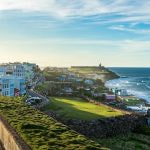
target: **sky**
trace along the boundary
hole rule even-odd
[[[27,61],[39,64],[41,66],[60,66],[85,65],[97,65],[101,62],[104,66],[137,67],[150,67],[150,0],[24,0],[0,0],[0,63],[7,62],[22,61]]]

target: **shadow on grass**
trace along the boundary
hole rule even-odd
[[[50,110],[54,111],[60,115],[61,116],[65,118],[63,119],[70,119],[68,118],[74,119],[89,120],[101,118],[112,117],[122,115],[124,115],[120,112],[118,112],[112,109],[102,106],[98,106],[94,104],[92,104],[84,100],[80,99],[67,98],[67,100],[67,101],[64,102],[63,99],[66,99],[66,98],[58,98],[59,99],[58,101],[57,98],[51,98],[51,102],[47,107],[46,105],[45,110]],[[75,102],[80,102],[77,104],[71,104],[70,105],[69,100]],[[89,107],[88,109],[88,106],[86,107],[86,104],[90,104],[90,106],[94,105],[93,106],[92,108]],[[83,108],[78,105],[85,105]],[[93,112],[89,112],[91,108]],[[95,111],[94,109],[95,106]],[[61,100],[62,99],[62,102]],[[87,110],[84,110],[85,109]]]
[[[136,144],[137,140],[134,140],[134,141],[130,138],[128,138],[128,134],[132,133],[137,127],[145,124],[145,119],[141,116],[140,116],[129,114],[116,115],[116,116],[111,115],[106,117],[105,115],[97,114],[82,110],[79,109],[74,106],[74,104],[69,104],[68,100],[79,101],[81,104],[85,104],[85,106],[88,102],[81,99],[69,98],[57,98],[60,99],[54,98],[53,98],[50,104],[46,109],[49,110],[56,111],[56,113],[60,114],[59,118],[55,119],[65,124],[70,127],[74,130],[86,136],[99,143],[103,146],[114,150],[117,149],[121,149],[123,148],[119,146],[123,144],[128,145],[126,144],[131,143],[136,149]],[[107,108],[107,112],[112,113],[118,113],[115,110]],[[67,121],[67,119],[76,119],[78,119],[74,121],[72,120]],[[140,141],[139,143],[141,147],[143,143]],[[64,103],[63,99],[69,99],[66,101]],[[90,121],[93,119],[95,121]],[[82,120],[87,120],[85,121],[81,121]],[[77,120],[81,120],[78,122]],[[123,139],[119,139],[122,138],[123,136]],[[129,146],[131,149],[132,147]],[[99,107],[98,105],[97,108]]]

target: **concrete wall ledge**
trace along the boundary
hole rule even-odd
[[[0,118],[0,140],[3,145],[4,149],[7,150],[31,150],[31,149],[23,140],[17,133],[8,123],[1,115]]]

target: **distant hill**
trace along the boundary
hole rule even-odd
[[[94,79],[100,79],[104,82],[108,80],[113,80],[111,79],[119,78],[119,76],[115,73],[111,71],[103,66],[71,66],[71,68],[69,68],[69,72],[70,71],[74,73],[79,74],[81,76],[83,76]]]

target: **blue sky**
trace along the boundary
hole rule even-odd
[[[106,66],[125,66],[148,67],[150,66],[150,58],[149,60],[150,52],[150,0],[25,0],[0,0],[0,62],[17,61],[28,61],[37,63],[41,66],[60,66],[83,65],[97,65],[101,61]]]

